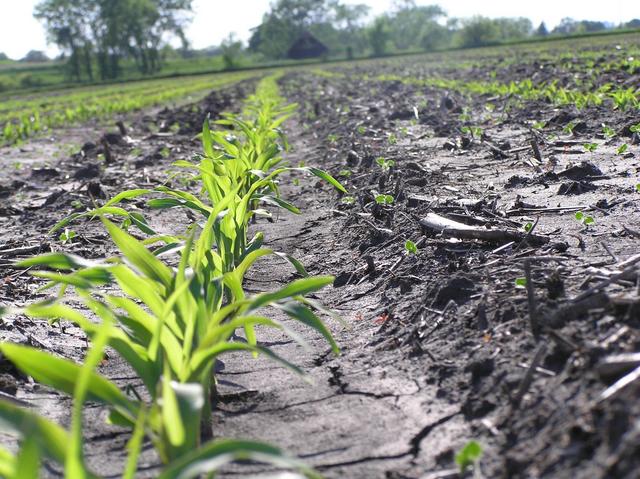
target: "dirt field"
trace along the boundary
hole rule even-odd
[[[609,105],[558,105],[542,99],[438,88],[396,78],[418,79],[430,75],[461,81],[555,80],[567,86],[577,74],[593,80],[595,88],[605,83],[637,86],[638,74],[622,70],[577,73],[531,54],[511,63],[490,58],[462,67],[430,70],[412,59],[288,73],[279,81],[283,96],[301,107],[285,126],[292,148],[286,159],[327,169],[347,187],[349,195],[340,197],[327,186],[301,174],[281,192],[302,209],[302,215],[281,214],[275,223],[258,222],[273,247],[298,257],[310,273],[336,275],[334,286],[319,295],[324,303],[341,314],[347,325],[330,324],[343,353],[334,357],[324,342],[300,328],[313,347],[309,352],[283,336],[267,333],[260,341],[309,371],[311,385],[265,360],[230,354],[218,364],[219,391],[214,436],[265,439],[302,458],[328,478],[462,478],[453,456],[470,440],[477,440],[484,450],[474,475],[489,478],[640,478],[640,380],[627,375],[640,366],[640,251],[639,134],[629,128],[640,122],[639,109],[614,109]],[[23,304],[42,297],[39,281],[12,267],[13,260],[41,251],[63,249],[87,257],[104,257],[112,245],[96,221],[74,226],[81,234],[66,246],[45,232],[64,216],[127,189],[158,186],[171,162],[199,152],[198,133],[205,115],[242,110],[241,101],[255,89],[254,79],[215,92],[199,104],[123,117],[126,137],[112,124],[91,125],[53,132],[56,142],[42,137],[17,148],[0,148],[3,173],[0,177],[0,304]],[[79,328],[10,317],[0,327],[1,340],[29,344],[81,361],[88,345]],[[104,424],[105,410],[88,407],[86,451],[95,472],[114,477],[123,468],[128,433]],[[2,394],[13,397],[68,426],[71,400],[33,382],[2,361]],[[248,283],[263,290],[275,287],[294,274],[283,264],[267,259]],[[114,353],[103,362],[100,371],[123,387],[139,382]],[[140,478],[157,475],[158,460],[149,446],[140,461]],[[158,229],[172,231],[181,212],[149,213]],[[262,467],[243,464],[226,469],[219,477],[269,472]],[[54,466],[47,467],[51,478],[62,475]],[[80,146],[69,155],[64,144]]]

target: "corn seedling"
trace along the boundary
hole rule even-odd
[[[479,460],[482,455],[483,451],[482,446],[476,441],[470,441],[455,455],[455,461],[459,468],[461,473],[463,474]]]
[[[384,194],[376,194],[374,198],[376,203],[380,205],[392,205],[394,201],[394,197],[392,195]]]
[[[577,211],[574,216],[576,220],[586,227],[591,226],[589,225],[595,224],[595,220],[592,216],[588,215],[587,215],[581,211]]]
[[[388,160],[382,157],[376,158],[376,162],[380,167],[383,171],[388,171],[393,167],[395,166],[395,161],[393,160]]]
[[[573,134],[573,131],[577,122],[578,121],[569,121],[563,128],[563,132],[569,134]]]
[[[466,126],[465,126],[461,128],[461,132],[464,134],[469,134],[472,138],[476,139],[480,139],[482,136],[483,132],[482,128],[473,126],[472,127]]]
[[[616,136],[616,132],[610,127],[603,123],[602,126],[603,135],[607,138],[611,139],[612,138]]]
[[[412,241],[410,240],[406,240],[404,247],[407,254],[414,254],[414,255],[418,253],[418,249],[416,244]]]
[[[64,245],[72,242],[74,238],[76,238],[78,235],[75,231],[65,228],[64,232],[59,235],[59,241]]]

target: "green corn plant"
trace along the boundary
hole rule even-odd
[[[42,460],[50,460],[64,467],[72,453],[70,443],[77,440],[71,434],[55,423],[30,410],[24,409],[0,399],[0,427],[20,441],[20,449],[16,455],[4,448],[0,448],[0,476],[6,479],[39,479]],[[219,439],[205,444],[166,466],[160,473],[158,477],[162,479],[195,479],[204,474],[212,474],[225,465],[235,461],[254,461],[269,464],[279,468],[296,470],[309,479],[320,479],[319,475],[299,460],[289,456],[278,448],[262,442],[230,439]],[[126,465],[121,477],[125,479],[133,479],[137,471],[137,461],[144,436],[144,430],[140,421],[127,446],[129,452]],[[65,469],[65,477],[74,478],[98,479],[99,476],[90,471],[83,460],[73,469]]]
[[[276,291],[247,297],[242,287],[245,274],[259,258],[271,253],[268,249],[258,249],[246,256],[235,270],[220,275],[219,261],[211,250],[212,227],[205,228],[193,246],[193,235],[181,249],[179,267],[174,270],[168,267],[140,242],[105,218],[105,226],[122,255],[103,262],[92,262],[62,253],[51,253],[22,261],[21,267],[46,267],[62,271],[42,271],[34,274],[51,282],[46,287],[60,285],[64,289],[72,287],[85,306],[105,323],[119,324],[109,334],[109,345],[125,359],[141,378],[151,399],[148,409],[153,441],[165,462],[181,456],[198,445],[202,431],[201,426],[210,424],[210,402],[206,399],[215,392],[213,366],[218,355],[230,351],[243,350],[273,358],[301,375],[301,370],[257,344],[255,329],[257,325],[281,329],[305,346],[304,342],[280,321],[261,315],[260,310],[267,306],[275,307],[290,317],[316,330],[327,339],[337,354],[338,348],[329,331],[312,309],[325,310],[322,306],[305,296],[331,283],[332,277],[316,277],[297,280]],[[27,316],[52,319],[60,318],[74,322],[94,341],[100,329],[83,314],[68,307],[61,299],[27,306],[23,311]],[[141,403],[117,397],[104,399],[114,412],[116,422],[133,427]],[[120,294],[106,294],[99,287],[112,280],[116,282]],[[247,342],[234,342],[230,339],[238,328],[244,328]],[[1,349],[19,367],[23,366],[19,356],[7,354],[6,345]],[[52,386],[46,375],[37,375],[30,371],[31,375]]]
[[[86,468],[83,455],[82,414],[84,401],[89,399],[110,405],[122,413],[121,419],[137,411],[131,437],[127,445],[128,455],[122,479],[134,479],[137,468],[137,461],[144,438],[148,415],[146,406],[136,404],[125,397],[115,385],[94,371],[101,359],[112,334],[113,325],[106,320],[94,330],[93,343],[82,366],[34,348],[10,344],[1,344],[2,353],[25,372],[44,383],[73,395],[72,425],[69,433],[53,423],[31,411],[25,410],[5,401],[0,401],[0,427],[21,437],[21,450],[16,456],[0,448],[0,475],[8,479],[38,479],[40,459],[46,458],[57,462],[65,468],[65,477],[93,479],[97,477]],[[250,459],[269,463],[282,468],[293,468],[310,478],[320,477],[298,460],[289,457],[276,448],[260,442],[250,441],[217,440],[189,450],[167,466],[160,476],[167,479],[197,477],[204,473],[209,473],[231,461]],[[181,431],[189,419],[178,414],[191,411],[195,402],[201,402],[190,389],[170,384],[170,390],[177,389],[176,402],[172,401],[174,396],[165,394],[166,408],[173,410],[164,414],[171,419],[174,430]],[[161,388],[166,392],[166,381]]]
[[[83,213],[74,213],[53,227],[51,232],[57,231],[76,218],[109,214],[123,217],[126,226],[133,224],[150,236],[149,243],[158,240],[173,244],[180,239],[167,235],[161,235],[152,230],[142,215],[138,213],[130,213],[118,206],[121,202],[145,195],[155,195],[147,204],[152,209],[183,207],[189,209],[206,220],[215,208],[218,215],[222,210],[216,205],[224,205],[225,213],[215,229],[215,241],[223,271],[230,271],[249,253],[262,245],[262,236],[259,232],[253,239],[249,240],[247,234],[249,223],[255,215],[270,215],[267,211],[259,208],[260,203],[270,205],[298,214],[299,208],[281,198],[277,183],[278,177],[286,172],[301,171],[314,175],[326,181],[342,193],[346,193],[344,187],[328,173],[313,167],[283,167],[280,143],[287,147],[286,137],[278,128],[292,113],[296,105],[279,106],[279,97],[271,91],[276,85],[273,77],[269,77],[260,83],[257,94],[250,98],[247,107],[255,120],[243,120],[232,115],[227,115],[217,123],[227,126],[232,126],[243,134],[245,138],[231,137],[219,131],[211,131],[209,121],[205,120],[201,134],[203,154],[196,157],[196,161],[179,160],[173,165],[196,171],[191,179],[201,184],[200,195],[163,186],[152,189],[137,189],[120,193],[102,207]],[[281,255],[293,263],[300,272],[304,274],[300,264],[291,257]]]

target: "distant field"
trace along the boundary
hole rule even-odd
[[[395,80],[467,93],[517,97],[525,99],[545,99],[562,104],[574,104],[579,107],[609,103],[619,108],[636,107],[640,104],[640,95],[637,85],[614,81],[597,83],[594,79],[612,70],[626,76],[640,73],[640,33],[609,35],[458,50],[444,52],[420,53],[340,62],[345,68],[376,67],[379,73],[378,80]],[[210,58],[174,61],[165,67],[164,74],[182,76],[87,86],[69,86],[24,92],[19,94],[8,92],[0,95],[0,143],[15,143],[47,129],[160,104],[203,92],[257,74],[256,69],[226,73],[186,75],[189,70],[200,71],[215,64]],[[512,67],[526,62],[551,63],[562,67],[565,75],[536,80],[522,79],[516,81]],[[40,66],[41,73],[54,80],[58,66]],[[476,70],[489,60],[493,62],[494,70],[481,73]],[[318,65],[290,64],[287,68],[318,69]],[[9,73],[0,67],[0,80]],[[25,71],[36,71],[23,66]]]
[[[139,109],[155,105],[163,104],[193,95],[203,94],[215,88],[241,80],[256,73],[240,72],[153,80],[77,88],[8,97],[0,103],[0,143],[15,143],[41,132],[52,128]]]
[[[21,91],[49,90],[62,86],[72,86],[91,82],[71,82],[65,72],[64,63],[55,61],[44,63],[26,63],[2,60],[0,64],[0,101],[3,96]],[[640,36],[640,32],[620,32],[615,31],[585,36],[558,38],[529,39],[515,44],[427,53],[421,52],[400,52],[390,53],[389,56],[421,55],[436,55],[445,54],[447,59],[452,56],[465,55],[477,56],[478,52],[485,54],[494,50],[497,55],[503,54],[506,48],[522,48],[535,51],[558,48],[566,50],[568,45],[582,45],[594,48],[600,45],[610,45],[616,42],[637,42]],[[144,77],[132,62],[124,62],[122,66],[123,74],[119,81],[138,80],[146,78],[163,78],[173,76],[212,73],[224,71],[224,63],[221,56],[182,59],[176,58],[167,60],[159,71],[151,77]],[[297,61],[287,60],[265,62],[246,56],[239,60],[239,69],[294,65],[312,62],[317,64],[318,60]],[[329,61],[349,61],[343,58],[330,58]],[[366,61],[366,59],[354,61]]]
[[[18,91],[44,89],[65,85],[78,85],[83,83],[71,82],[65,72],[64,63],[56,61],[41,63],[24,63],[12,61],[1,61],[0,66],[0,95],[14,93]],[[224,67],[221,57],[208,57],[206,58],[178,59],[167,61],[155,77],[165,77],[173,75],[185,75],[195,73],[223,71]],[[140,79],[144,78],[133,64],[124,63],[121,81]]]

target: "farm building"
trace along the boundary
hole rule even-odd
[[[288,57],[291,59],[299,59],[318,58],[327,55],[328,51],[329,51],[327,47],[308,31],[304,31],[291,46],[288,52]]]

